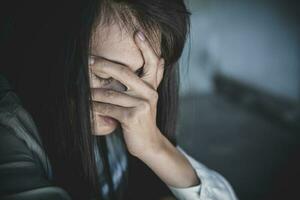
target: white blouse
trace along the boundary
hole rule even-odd
[[[177,198],[179,200],[236,200],[238,199],[235,194],[231,186],[227,180],[221,175],[215,171],[208,168],[204,165],[197,161],[186,153],[180,146],[175,147],[186,157],[194,169],[195,169],[196,173],[201,181],[199,185],[186,188],[178,188],[167,185],[172,192]]]

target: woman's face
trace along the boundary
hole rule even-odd
[[[133,36],[128,33],[125,29],[120,28],[120,26],[116,24],[112,24],[112,25],[104,27],[98,27],[93,38],[91,53],[94,56],[98,56],[104,59],[121,64],[127,67],[136,73],[141,70],[144,63],[142,55],[135,43]],[[112,89],[118,91],[125,91],[126,88],[118,81],[114,79],[111,79],[108,75],[104,74],[98,77],[89,70],[91,88],[101,88]],[[113,119],[113,123],[109,123],[104,120],[108,118],[93,112],[94,116],[94,127],[93,134],[98,135],[105,135],[110,133],[114,131],[118,125],[117,121]],[[97,59],[94,60],[97,62]]]

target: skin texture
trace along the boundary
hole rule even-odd
[[[112,133],[119,123],[122,128],[126,145],[129,152],[140,159],[147,165],[168,185],[175,187],[188,187],[196,185],[200,183],[194,170],[187,160],[168,140],[160,131],[156,124],[156,119],[158,96],[157,89],[163,77],[164,67],[164,59],[160,57],[145,38],[144,33],[140,32],[133,35],[128,33],[117,25],[113,24],[98,31],[95,38],[99,38],[94,43],[92,47],[92,56],[89,64],[93,107],[93,113],[95,121],[94,133],[97,135],[103,135]],[[143,66],[144,73],[140,78],[135,72]],[[112,81],[108,83],[100,82],[101,78],[110,78]]]

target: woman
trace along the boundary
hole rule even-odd
[[[24,69],[6,70],[5,74],[12,83],[24,106],[33,117],[35,124],[29,114],[21,106],[19,100],[7,82],[2,77],[1,120],[1,164],[1,195],[5,199],[157,199],[169,194],[167,188],[179,199],[236,199],[230,185],[222,176],[206,167],[189,156],[177,145],[174,137],[175,131],[178,96],[178,67],[176,63],[181,55],[189,25],[189,14],[182,0],[163,1],[157,0],[148,1],[138,0],[89,0],[76,5],[74,10],[67,13],[66,19],[61,18],[65,13],[57,14],[59,20],[51,19],[41,39],[42,43],[37,39],[30,49],[34,51],[35,62],[30,54],[26,53],[21,63],[31,63]],[[51,32],[54,25],[61,28],[58,32]],[[45,35],[51,35],[50,43],[45,42]],[[12,165],[8,164],[11,160],[16,164]],[[60,50],[55,55],[54,49]],[[51,55],[51,60],[46,55]]]

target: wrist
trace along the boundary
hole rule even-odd
[[[141,154],[137,155],[138,158],[144,162],[151,161],[152,159],[156,159],[158,156],[162,155],[166,155],[168,151],[168,141],[166,137],[162,134],[158,128],[157,129],[157,138],[156,142],[151,144],[147,147],[146,146],[144,150]]]
[[[189,162],[181,152],[162,134],[159,147],[152,148],[145,150],[139,159],[143,162],[159,176],[167,185],[178,188],[184,188],[193,186],[199,184],[200,182],[195,171]]]

